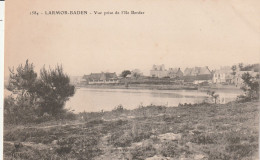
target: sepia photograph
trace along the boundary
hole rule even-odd
[[[3,160],[10,160],[259,160],[259,105],[260,61],[260,2],[256,0],[153,0],[74,0],[44,0],[7,0],[5,4],[4,33],[4,59],[3,136]]]

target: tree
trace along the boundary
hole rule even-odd
[[[69,98],[69,97],[74,95],[75,91],[75,87],[70,84],[70,80],[68,76],[63,72],[62,66],[58,66],[54,69],[46,70],[44,66],[40,72],[40,77],[37,78],[37,74],[34,70],[34,65],[27,60],[26,61],[25,65],[20,65],[15,69],[10,69],[10,75],[8,83],[7,89],[12,92],[13,97],[9,97],[5,99],[5,112],[21,119],[27,115],[28,117],[32,117],[36,115],[42,115],[45,113],[52,115],[56,115],[62,112],[65,103]]]
[[[75,88],[74,86],[70,84],[70,79],[68,75],[64,74],[62,66],[58,66],[54,69],[51,69],[47,70],[43,67],[40,72],[40,78],[36,85],[37,90],[36,91],[39,98],[39,106],[41,110],[41,113],[45,113],[45,112],[52,115],[56,115],[61,112],[63,108],[65,103],[69,98],[69,97],[73,96],[75,92]]]
[[[240,71],[243,71],[243,67],[244,67],[243,63],[240,63],[238,64]]]
[[[128,70],[123,70],[125,71],[122,71],[121,75],[124,79],[127,75],[130,75],[132,73]]]
[[[237,69],[236,65],[234,65],[231,67],[232,71],[232,75],[236,75],[236,69]]]
[[[259,76],[254,77],[252,76],[247,72],[248,73],[244,73],[242,76],[244,86],[240,88],[245,92],[245,93],[247,97],[247,98],[252,99],[259,99],[259,78],[258,78]]]
[[[26,61],[25,65],[19,65],[16,69],[16,71],[13,67],[12,69],[9,68],[10,73],[7,87],[7,90],[11,91],[12,94],[4,99],[4,107],[5,121],[8,123],[13,123],[17,124],[21,122],[26,122],[24,123],[31,121],[35,118],[35,111],[37,107],[35,104],[35,102],[37,98],[35,91],[35,86],[37,79],[37,74],[34,70],[34,65],[27,60]]]
[[[32,63],[30,64],[28,60],[26,60],[26,62],[24,66],[22,64],[17,67],[16,72],[15,72],[14,68],[12,69],[9,68],[10,74],[8,83],[7,90],[11,91],[14,94],[18,94],[22,97],[26,97],[31,99],[34,98],[35,90],[35,83],[37,79],[37,74],[34,70],[34,67]]]
[[[142,75],[141,74],[136,72],[134,72],[133,75],[133,77],[137,79],[138,78]]]
[[[260,64],[252,64],[250,65],[251,64],[244,66],[243,67],[241,70],[242,71],[250,71],[259,72]]]

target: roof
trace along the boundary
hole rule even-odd
[[[116,79],[117,77],[116,73],[110,73],[106,72],[108,73],[103,73],[105,76],[106,80],[111,79]]]
[[[169,70],[168,71],[172,73],[176,73],[181,69],[179,68],[169,68]]]
[[[201,67],[187,68],[185,69],[184,74],[185,76],[189,76],[204,75],[208,75],[212,73],[206,65],[205,67]]]
[[[89,75],[84,75],[83,78],[87,80],[93,81],[96,80],[100,80],[101,77],[101,73],[92,73]]]
[[[116,73],[105,73],[101,72],[103,73],[92,73],[89,75],[84,75],[83,78],[87,80],[92,81],[103,80],[116,79],[117,77]]]
[[[202,75],[207,74],[211,74],[211,72],[207,66],[205,67],[201,67],[199,71],[199,74]]]
[[[165,71],[165,67],[162,63],[162,65],[153,65],[152,70]]]
[[[191,75],[192,68],[186,68],[184,71],[184,75],[187,76],[187,75]]]

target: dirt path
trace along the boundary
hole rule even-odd
[[[31,129],[35,128],[36,129],[46,129],[58,127],[59,127],[74,126],[86,124],[86,122],[80,122],[76,123],[71,123],[59,124],[53,125],[39,126],[36,127],[32,126],[17,126],[16,129],[25,129],[23,128]]]

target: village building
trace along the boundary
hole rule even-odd
[[[183,73],[180,68],[169,68],[168,72],[168,76],[171,78],[182,78],[183,77]]]
[[[233,83],[233,78],[234,76],[232,74],[233,71],[232,71],[231,67],[224,67],[220,68],[221,69],[215,71],[213,75],[213,78],[212,79],[213,83],[218,84],[229,84]]]
[[[107,73],[109,72],[103,73],[104,72],[100,73],[92,73],[89,75],[85,75],[84,74],[83,79],[85,79],[87,84],[115,84],[119,83],[119,80],[116,74],[117,73]]]
[[[196,68],[186,68],[184,71],[184,76],[196,76],[196,74],[195,70],[199,70],[197,68],[199,67],[194,67]]]
[[[186,68],[184,71],[184,75],[183,78],[185,82],[190,82],[196,84],[202,83],[205,82],[212,83],[212,70],[211,72],[207,66],[203,67]]]
[[[150,76],[152,77],[156,77],[161,78],[169,76],[168,75],[168,71],[166,70],[164,65],[153,65],[152,70],[150,70]]]

